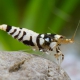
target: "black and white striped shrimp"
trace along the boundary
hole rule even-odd
[[[26,45],[28,45],[34,47],[40,51],[44,52],[53,51],[53,49],[56,49],[56,54],[54,56],[58,59],[61,55],[62,57],[62,61],[64,58],[64,56],[61,51],[59,47],[60,47],[61,44],[69,43],[73,43],[74,42],[72,37],[72,39],[66,39],[64,36],[56,34],[48,33],[44,34],[40,34],[32,31],[28,29],[22,28],[11,26],[5,24],[1,24],[3,25],[0,25],[0,29],[5,31],[14,38],[20,41]]]

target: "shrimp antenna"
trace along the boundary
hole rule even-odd
[[[52,31],[50,27],[47,28],[52,32],[56,34],[53,30]]]
[[[73,41],[77,31],[80,23],[80,19],[77,26],[77,27],[71,39]]]

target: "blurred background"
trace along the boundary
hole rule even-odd
[[[80,0],[0,0],[0,24],[8,24],[13,26],[17,26],[27,28],[39,33],[55,33],[63,35],[67,37],[67,38],[71,38],[75,31],[80,19]],[[80,31],[80,24],[79,27],[77,31],[74,44],[63,45],[61,48],[62,52],[65,54],[65,58],[63,62],[62,61],[62,66],[66,72],[67,72],[71,79],[72,80],[80,80],[80,48],[80,37],[79,39]],[[27,49],[28,47],[14,39],[5,32],[4,31],[0,31],[0,50],[12,50],[10,51],[14,50],[14,51]]]

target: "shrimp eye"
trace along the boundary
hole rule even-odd
[[[65,37],[62,36],[59,38],[63,39]]]
[[[60,39],[65,39],[65,36],[61,36]]]

